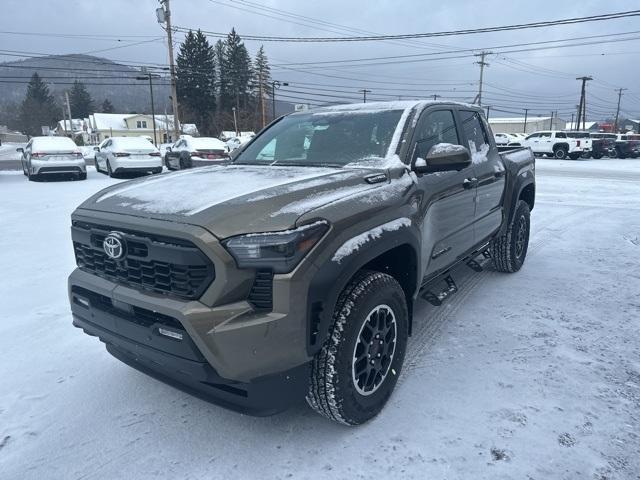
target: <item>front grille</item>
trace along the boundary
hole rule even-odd
[[[77,265],[82,270],[112,281],[138,289],[190,299],[198,298],[215,278],[213,263],[194,245],[184,240],[150,236],[140,232],[116,230],[120,233],[126,244],[127,252],[124,258],[115,260],[107,256],[103,249],[103,241],[107,234],[114,229],[110,227],[79,222],[74,222],[72,229],[73,242]]]
[[[261,310],[271,310],[273,306],[272,294],[273,286],[273,272],[269,270],[258,270],[248,298],[249,303],[251,303],[254,308]]]

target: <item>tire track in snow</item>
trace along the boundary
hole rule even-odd
[[[439,307],[432,306],[425,301],[418,302],[414,318],[412,337],[410,337],[403,369],[404,372],[397,381],[402,384],[408,373],[416,369],[425,353],[435,345],[447,320],[455,314],[482,280],[495,275],[506,275],[505,273],[492,271],[477,272],[467,269],[469,273],[461,277],[458,292],[449,300]],[[527,254],[529,256],[533,255],[550,240],[562,235],[575,224],[581,222],[594,213],[599,208],[575,208],[568,212],[562,212],[543,224],[532,233]],[[485,268],[491,265],[491,260],[486,260],[480,263]]]

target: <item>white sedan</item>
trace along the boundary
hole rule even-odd
[[[31,139],[28,143],[25,148],[16,148],[22,154],[21,163],[23,172],[28,178],[31,181],[49,174],[72,174],[79,179],[86,179],[87,175],[85,161],[79,148],[71,139],[66,137],[38,136]]]
[[[124,172],[153,173],[160,173],[162,170],[162,160],[159,150],[144,137],[111,137],[100,147],[96,147],[96,169],[98,172],[105,173],[112,177]]]

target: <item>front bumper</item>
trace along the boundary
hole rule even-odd
[[[73,285],[70,291],[73,324],[88,334],[99,338],[111,354],[125,363],[151,376],[190,393],[230,409],[253,415],[262,416],[277,413],[302,400],[307,391],[309,375],[309,363],[274,374],[261,376],[248,382],[242,382],[225,379],[209,364],[182,325],[171,318],[153,311],[134,307],[121,302],[111,302],[109,298]]]

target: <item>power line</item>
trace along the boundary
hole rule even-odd
[[[528,29],[534,29],[555,26],[604,21],[616,19],[640,16],[640,10],[631,10],[629,11],[617,12],[604,14],[536,22],[470,29],[434,32],[391,35],[379,35],[344,37],[295,37],[252,35],[243,35],[243,39],[248,40],[270,41],[275,42],[342,42],[365,41],[395,40],[465,35]],[[206,31],[201,31],[209,36],[226,37],[226,33]],[[183,27],[175,27],[180,31],[187,31],[190,29]]]

